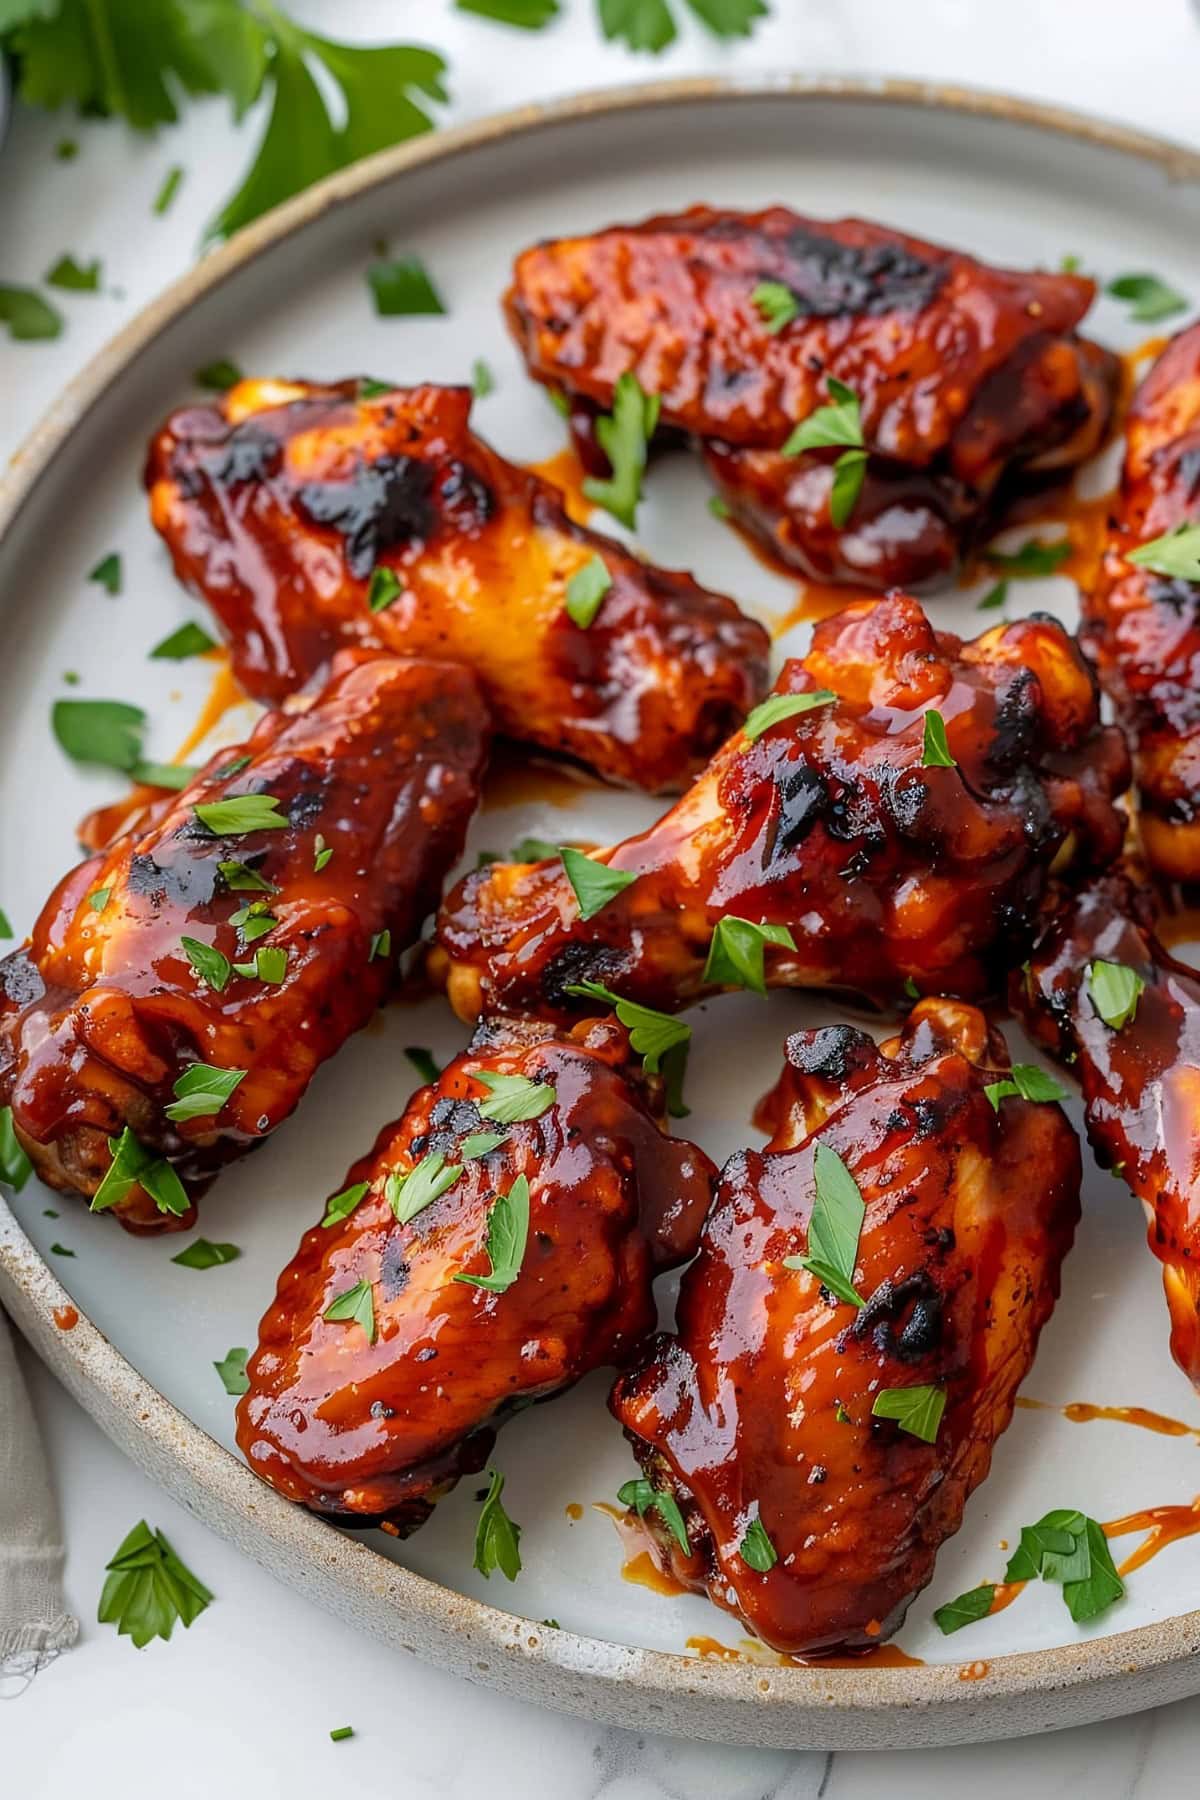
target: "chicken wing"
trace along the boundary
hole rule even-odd
[[[994,269],[970,257],[861,220],[815,221],[778,206],[746,214],[698,205],[682,214],[535,245],[519,255],[505,305],[510,329],[534,377],[572,396],[586,454],[596,455],[585,430],[588,414],[611,409],[617,378],[630,371],[661,403],[661,425],[694,437],[733,512],[789,564],[821,580],[914,587],[950,573],[966,543],[997,518],[1018,487],[1070,469],[1098,447],[1110,422],[1119,369],[1115,357],[1073,334],[1094,297],[1094,283],[1076,275]],[[829,506],[837,444],[789,458],[782,451],[794,427],[830,399],[829,378],[852,388],[861,408],[862,442],[870,453],[867,483],[844,531],[832,528]]]
[[[496,1020],[384,1130],[282,1275],[248,1370],[250,1385],[238,1408],[238,1441],[251,1465],[287,1497],[361,1524],[384,1518],[405,1532],[422,1523],[442,1491],[485,1462],[498,1426],[520,1407],[558,1393],[592,1369],[625,1361],[655,1326],[652,1277],[694,1253],[716,1170],[699,1149],[661,1133],[651,1112],[655,1086],[627,1073],[628,1039],[616,1021],[589,1020],[565,1035],[533,1022]],[[364,1288],[369,1297],[349,1323],[337,1298]]]
[[[1025,970],[1013,978],[1013,1001],[1034,1037],[1065,1060],[1081,1083],[1088,1136],[1101,1163],[1120,1173],[1146,1210],[1149,1248],[1163,1265],[1163,1283],[1171,1324],[1171,1353],[1183,1372],[1200,1389],[1200,976],[1162,949],[1145,916],[1145,891],[1114,875],[1069,901]]]
[[[1141,841],[1147,859],[1156,871],[1172,880],[1200,881],[1200,582],[1156,573],[1128,562],[1130,553],[1184,525],[1200,523],[1200,325],[1194,325],[1173,340],[1151,369],[1134,396],[1127,422],[1127,447],[1120,491],[1098,583],[1084,598],[1081,635],[1134,742]]]
[[[151,513],[184,583],[211,603],[231,647],[236,675],[250,695],[276,702],[310,676],[340,644],[363,644],[464,662],[476,671],[503,733],[578,760],[611,781],[654,791],[677,791],[766,690],[769,639],[732,601],[702,589],[688,575],[651,568],[619,544],[570,521],[558,492],[535,474],[506,462],[469,431],[470,392],[461,388],[381,389],[379,383],[242,381],[214,404],[174,412],[152,442],[147,471]],[[577,622],[565,604],[590,598],[570,587],[576,578],[591,586],[592,622]]]
[[[610,1402],[654,1488],[673,1497],[681,1511],[688,1550],[651,1503],[643,1517],[654,1555],[683,1585],[707,1593],[776,1649],[802,1656],[868,1650],[898,1628],[912,1599],[930,1579],[937,1549],[959,1526],[967,1497],[984,1478],[1054,1300],[1079,1213],[1079,1144],[1058,1106],[985,1094],[1007,1071],[1005,1048],[974,1008],[927,1000],[915,1008],[902,1036],[880,1047],[848,1026],[801,1032],[787,1042],[788,1068],[774,1098],[777,1134],[764,1151],[742,1152],[725,1167],[697,1259],[682,1277],[675,1334],[654,1339],[635,1368],[618,1379]],[[862,1304],[841,1298],[791,1259],[814,1253],[813,1200],[848,1173],[866,1205],[850,1284]],[[882,1397],[909,1392],[912,1413]]]
[[[1003,985],[1003,967],[1026,953],[1051,874],[1105,866],[1120,851],[1123,821],[1111,803],[1129,777],[1121,733],[1099,726],[1094,682],[1071,637],[1046,616],[997,627],[970,643],[933,631],[916,600],[897,596],[857,604],[817,628],[809,655],[786,665],[775,694],[815,702],[808,710],[732,737],[687,795],[653,827],[593,859],[629,883],[586,920],[561,861],[490,866],[467,877],[442,904],[431,966],[462,1018],[496,1010],[568,1016],[579,1007],[571,986],[591,980],[652,1008],[678,1008],[723,984],[705,967],[719,921],[772,928],[763,950],[767,985],[837,987],[886,1006],[912,987],[974,995]],[[927,766],[927,735],[935,716],[943,721],[954,766]]]
[[[195,1217],[190,1197],[224,1163],[262,1140],[293,1110],[317,1067],[369,1018],[394,981],[396,956],[414,939],[461,847],[483,774],[487,712],[471,672],[457,666],[345,650],[334,660],[326,686],[303,697],[291,713],[266,714],[243,747],[219,752],[187,788],[164,799],[131,831],[75,868],[52,893],[26,945],[0,962],[0,1104],[10,1104],[15,1131],[45,1182],[87,1195],[136,1231],[180,1229]]]

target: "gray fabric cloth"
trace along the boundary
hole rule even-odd
[[[66,1611],[62,1582],[65,1555],[58,1512],[49,1481],[43,1449],[7,1319],[0,1308],[0,1699],[21,1691],[38,1671],[76,1641],[79,1623]]]

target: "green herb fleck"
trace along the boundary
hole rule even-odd
[[[667,1491],[655,1488],[647,1478],[627,1480],[618,1490],[617,1499],[621,1505],[634,1509],[642,1519],[649,1510],[656,1511],[685,1556],[691,1554],[691,1545],[682,1512],[674,1495]]]
[[[367,598],[368,609],[373,615],[389,608],[405,591],[403,583],[392,568],[385,565],[380,565],[373,569],[368,587]]]
[[[213,1242],[201,1236],[195,1240],[182,1251],[170,1259],[172,1263],[189,1269],[201,1271],[227,1264],[239,1258],[242,1253],[237,1245],[226,1242]]]
[[[803,693],[771,695],[752,710],[743,724],[743,732],[747,745],[756,741],[770,728],[783,721],[836,702],[837,696],[830,690],[818,689]]]
[[[413,255],[392,260],[375,262],[368,270],[367,277],[372,294],[376,313],[381,316],[445,315],[446,308],[421,262]]]
[[[595,554],[570,579],[566,588],[564,606],[569,617],[581,629],[588,629],[594,621],[606,595],[613,585],[612,578],[600,554]]]
[[[521,1527],[507,1515],[501,1500],[505,1478],[495,1469],[489,1471],[489,1488],[476,1526],[473,1566],[487,1579],[496,1568],[511,1582],[515,1580],[522,1567],[519,1546]]]
[[[896,1421],[900,1429],[931,1445],[936,1440],[946,1402],[945,1390],[931,1384],[880,1390],[872,1406],[872,1416]]]
[[[371,1283],[363,1279],[338,1295],[322,1315],[326,1321],[346,1321],[360,1325],[370,1345],[376,1342],[376,1326]]]
[[[160,641],[149,653],[151,659],[180,661],[197,655],[201,655],[216,648],[215,640],[197,623],[189,621]]]
[[[937,709],[931,709],[924,715],[922,766],[954,768],[958,764],[949,749],[946,726],[942,714]]]
[[[213,1595],[179,1558],[161,1531],[152,1531],[143,1519],[132,1529],[106,1567],[108,1572],[98,1607],[98,1622],[115,1625],[120,1635],[129,1635],[136,1648],[142,1649],[155,1638],[169,1639],[177,1620],[187,1629],[212,1601]]]
[[[660,396],[646,394],[634,373],[626,371],[615,383],[612,415],[597,417],[594,427],[596,438],[609,461],[611,473],[608,479],[586,477],[582,485],[585,496],[632,530],[636,528],[637,509],[642,497],[642,480],[646,465],[649,445],[658,423],[661,406]]]
[[[221,1380],[226,1393],[233,1396],[239,1396],[248,1391],[250,1385],[246,1369],[249,1353],[247,1347],[233,1347],[228,1350],[225,1357],[220,1361],[215,1361],[213,1365]]]
[[[486,1249],[490,1264],[489,1273],[483,1276],[460,1272],[454,1274],[453,1281],[478,1287],[494,1294],[502,1294],[517,1281],[526,1250],[530,1213],[530,1193],[527,1179],[523,1174],[517,1176],[508,1192],[497,1194],[488,1214]]]
[[[813,1162],[815,1197],[808,1228],[806,1254],[785,1257],[782,1265],[789,1270],[802,1270],[812,1275],[827,1291],[848,1304],[861,1307],[865,1302],[854,1286],[855,1267],[866,1208],[857,1183],[839,1154],[823,1143],[816,1144]]]

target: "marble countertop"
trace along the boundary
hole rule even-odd
[[[534,1793],[560,1800],[859,1800],[920,1794],[924,1800],[1072,1794],[1086,1784],[1091,1800],[1192,1800],[1200,1751],[1200,1700],[1101,1726],[997,1746],[889,1756],[750,1751],[636,1735],[541,1711],[389,1655],[276,1583],[150,1486],[27,1353],[24,1357],[65,1517],[69,1597],[82,1622],[81,1642],[16,1699],[0,1703],[0,1787],[27,1800],[135,1800],[303,1797],[336,1785],[366,1800],[513,1800]],[[289,0],[303,21],[347,40],[431,40],[450,58],[453,96],[446,122],[588,87],[667,75],[771,69],[916,76],[1002,88],[1104,114],[1200,146],[1200,22],[1184,0],[908,0],[773,0],[773,18],[749,43],[723,47],[689,24],[668,54],[653,60],[598,43],[589,0],[564,0],[564,20],[542,36],[513,34],[471,19],[445,0]],[[61,387],[107,338],[192,261],[203,224],[247,160],[256,119],[233,131],[223,102],[192,107],[182,125],[147,141],[117,126],[18,113],[3,155],[0,240],[5,281],[36,281],[63,251],[104,258],[104,294],[54,296],[69,320],[65,335],[49,345],[15,345],[0,336],[0,455],[10,454]],[[218,1598],[193,1629],[139,1653],[93,1619],[107,1557],[141,1515],[160,1526]],[[168,167],[187,170],[177,201],[163,219],[149,209]],[[77,161],[58,163],[52,149],[67,128],[82,146]],[[333,1745],[328,1731],[351,1723],[354,1739]]]

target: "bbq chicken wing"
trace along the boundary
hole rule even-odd
[[[1067,471],[1098,447],[1110,421],[1118,367],[1115,357],[1074,335],[1094,296],[1094,283],[1080,276],[996,269],[961,254],[861,220],[814,221],[779,206],[748,214],[697,206],[681,214],[535,245],[518,256],[506,304],[509,327],[534,377],[571,395],[582,452],[595,457],[586,428],[589,414],[611,409],[617,379],[628,372],[661,401],[661,425],[694,438],[734,514],[788,563],[819,579],[911,588],[951,573],[965,544],[999,515],[1017,487]],[[833,530],[829,510],[837,445],[787,457],[783,448],[796,425],[830,400],[829,378],[850,387],[861,404],[862,442],[870,454],[867,482],[844,531]]]
[[[238,1408],[238,1440],[251,1465],[289,1499],[362,1524],[385,1519],[404,1532],[423,1522],[440,1493],[486,1460],[498,1426],[520,1407],[560,1392],[593,1368],[625,1362],[654,1328],[653,1276],[693,1255],[717,1171],[700,1150],[661,1133],[651,1112],[655,1086],[627,1073],[629,1041],[616,1021],[589,1020],[565,1035],[533,1022],[495,1021],[380,1136],[283,1273],[248,1370],[250,1386]],[[336,1300],[362,1283],[370,1297],[350,1322]]]
[[[1024,972],[1013,977],[1013,1000],[1034,1037],[1065,1060],[1081,1083],[1088,1136],[1101,1163],[1119,1172],[1146,1210],[1149,1248],[1163,1265],[1163,1283],[1171,1324],[1171,1352],[1180,1369],[1200,1389],[1200,976],[1164,951],[1143,916],[1145,892],[1114,876],[1069,901]]]
[[[1005,1076],[1007,1052],[974,1008],[931,999],[915,1007],[902,1037],[880,1047],[847,1026],[803,1032],[788,1040],[788,1069],[771,1101],[777,1133],[765,1150],[740,1153],[725,1167],[698,1257],[682,1278],[675,1335],[659,1336],[616,1385],[610,1403],[651,1483],[677,1500],[687,1532],[687,1552],[652,1506],[643,1515],[655,1558],[683,1585],[707,1593],[775,1649],[803,1656],[868,1650],[898,1628],[912,1599],[929,1581],[939,1545],[959,1528],[966,1499],[984,1477],[1053,1304],[1079,1213],[1079,1142],[1058,1107],[1005,1097],[994,1108],[984,1089]],[[813,1196],[848,1171],[866,1206],[850,1284],[863,1303],[842,1299],[791,1259],[814,1253]],[[921,1409],[904,1428],[886,1394],[912,1389]]]
[[[299,699],[293,712],[264,715],[244,747],[220,751],[184,790],[160,801],[148,817],[64,878],[45,906],[28,943],[0,963],[0,1104],[10,1104],[15,1132],[45,1182],[90,1196],[132,1230],[183,1229],[195,1216],[189,1197],[224,1163],[259,1142],[293,1111],[317,1067],[366,1022],[393,983],[396,957],[415,937],[461,847],[483,774],[488,716],[473,676],[462,667],[348,651],[335,658],[326,686]]]
[[[1099,727],[1094,682],[1072,639],[1045,616],[997,627],[971,643],[932,630],[917,601],[895,596],[857,604],[817,628],[809,655],[786,665],[772,701],[726,744],[687,795],[656,826],[593,858],[629,883],[585,920],[562,861],[489,866],[467,877],[443,902],[431,965],[461,1017],[499,1010],[569,1016],[580,1004],[571,987],[588,980],[654,1008],[680,1008],[721,984],[706,966],[720,921],[773,928],[763,948],[767,985],[836,987],[888,1006],[912,987],[974,995],[1003,985],[1003,967],[1025,955],[1050,876],[1107,865],[1120,849],[1123,822],[1111,803],[1128,779],[1127,756],[1119,731]],[[954,766],[925,766],[925,741],[936,715],[943,720]]]
[[[1160,875],[1187,882],[1200,881],[1200,581],[1163,575],[1129,562],[1130,552],[1185,525],[1200,523],[1200,324],[1179,335],[1161,355],[1135,394],[1127,420],[1127,448],[1120,491],[1098,584],[1083,600],[1082,637],[1135,744],[1141,842],[1147,860]]]
[[[729,600],[700,588],[689,575],[653,569],[616,542],[571,521],[558,492],[535,474],[506,462],[469,431],[470,390],[429,386],[375,391],[379,384],[242,381],[214,404],[173,413],[151,444],[147,473],[152,519],[169,546],[180,579],[211,604],[231,647],[235,672],[248,693],[270,703],[291,692],[343,644],[363,644],[464,662],[477,672],[501,732],[573,758],[611,781],[654,791],[676,791],[762,695],[767,681],[768,635]],[[600,603],[590,623],[577,622],[565,606],[576,576]]]

